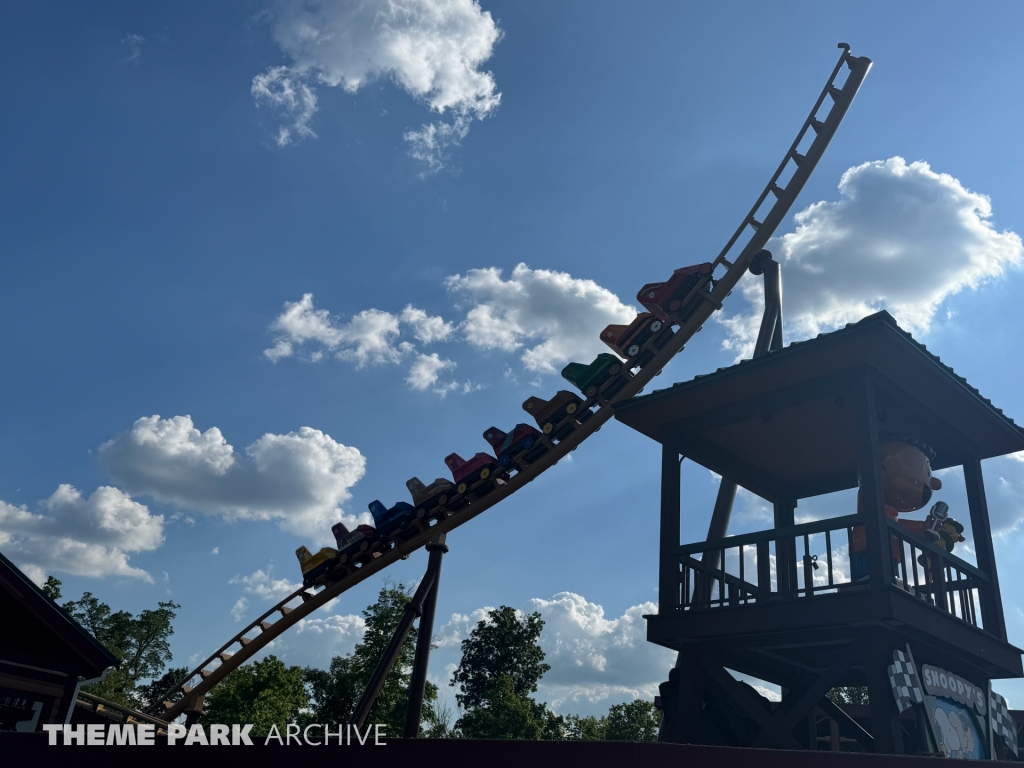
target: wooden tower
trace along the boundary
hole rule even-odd
[[[910,711],[900,715],[887,672],[895,649],[912,648],[917,661],[939,666],[983,687],[992,679],[1022,677],[1021,651],[1007,642],[981,464],[983,459],[1024,450],[1024,431],[881,312],[848,327],[621,404],[616,418],[663,445],[658,615],[648,617],[648,640],[679,652],[678,662],[663,690],[663,741],[820,749],[822,719],[833,731],[860,742],[864,749],[887,753],[926,752]],[[977,567],[910,532],[885,514],[879,460],[880,433],[908,435],[934,448],[933,470],[962,465],[970,510],[954,509],[949,513],[970,524]],[[768,500],[774,506],[774,529],[693,543],[680,543],[682,456]],[[795,510],[800,499],[858,487],[863,501],[841,517],[795,524]],[[867,575],[851,582],[847,558],[850,529],[861,526],[867,532]],[[871,707],[838,707],[825,696],[835,686],[867,686]],[[773,705],[733,677],[728,669],[780,685],[782,702]]]

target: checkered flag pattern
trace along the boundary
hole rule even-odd
[[[913,664],[903,651],[893,650],[893,657],[894,663],[888,667],[889,679],[898,708],[901,713],[915,704],[923,703],[923,694],[917,673]]]
[[[1017,724],[1009,713],[1006,699],[992,691],[990,701],[990,723],[994,733],[1000,735],[1009,749],[1017,756]]]

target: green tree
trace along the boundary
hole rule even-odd
[[[141,704],[142,710],[147,712],[151,711],[160,712],[164,709],[162,705],[165,700],[175,702],[179,700],[183,695],[180,689],[175,689],[168,695],[169,691],[184,680],[190,671],[189,667],[175,667],[167,670],[160,678],[155,678],[149,683],[137,686],[136,692]]]
[[[460,664],[453,674],[450,684],[462,686],[455,698],[464,709],[469,710],[483,705],[488,696],[495,696],[491,683],[501,676],[507,677],[514,693],[523,698],[537,690],[538,681],[551,667],[544,663],[545,655],[538,642],[544,623],[538,612],[520,618],[514,608],[503,606],[488,612],[488,618],[479,622],[461,645],[462,657]]]
[[[514,679],[506,674],[500,674],[487,683],[479,704],[466,712],[457,724],[457,732],[461,737],[484,739],[556,740],[564,738],[566,727],[564,718],[556,715],[548,710],[545,704],[536,702],[529,697],[518,693]]]
[[[61,590],[62,582],[52,575],[48,575],[41,589],[45,595],[55,602],[60,600],[62,596]]]
[[[568,715],[566,719],[565,739],[570,740],[602,741],[606,739],[607,724],[607,717]]]
[[[363,690],[360,684],[361,676],[356,673],[351,656],[342,657],[338,656],[331,659],[329,670],[308,668],[303,672],[309,698],[309,712],[307,716],[308,722],[328,724],[347,723]]]
[[[865,705],[869,703],[868,698],[868,688],[865,686],[842,686],[831,689],[826,695],[829,699],[835,703],[840,704],[844,703]]]
[[[159,678],[172,658],[169,639],[173,632],[173,621],[180,606],[172,601],[160,602],[156,610],[144,610],[136,616],[127,611],[116,612],[89,592],[85,592],[80,600],[66,602],[62,607],[100,642],[117,657],[120,663],[117,669],[108,674],[105,680],[83,689],[91,693],[131,707],[142,708],[149,703],[139,689],[143,681]],[[61,583],[51,576],[43,588],[59,596]]]
[[[212,724],[253,724],[253,735],[266,736],[275,723],[281,733],[285,733],[287,723],[295,723],[299,716],[299,710],[307,706],[308,699],[303,680],[303,669],[296,666],[288,666],[271,654],[261,661],[241,666],[229,673],[208,697],[205,707],[206,713],[205,722]]]
[[[362,612],[366,627],[364,637],[349,657],[333,657],[329,670],[307,669],[305,675],[310,701],[310,722],[331,723],[348,722],[371,676],[403,617],[405,605],[412,599],[404,585],[385,582],[376,601]],[[385,725],[387,734],[394,736],[401,734],[405,723],[410,682],[418,631],[414,626],[403,644],[392,670],[386,678],[374,705],[370,710],[366,722]],[[436,712],[432,705],[437,699],[437,686],[427,682],[424,693],[423,721],[428,733],[436,726]]]
[[[614,705],[610,707],[606,720],[605,739],[611,741],[657,741],[662,717],[652,702],[637,699],[631,702]]]
[[[452,676],[451,684],[462,686],[455,698],[465,711],[454,727],[459,735],[470,738],[564,739],[567,725],[565,719],[549,711],[545,704],[536,702],[528,696],[537,690],[538,681],[551,667],[543,661],[545,656],[538,642],[544,623],[539,613],[520,617],[512,607],[504,606],[489,611],[487,619],[479,622],[462,644],[462,660]]]

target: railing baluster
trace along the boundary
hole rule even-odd
[[[900,572],[901,572],[904,589],[909,589],[909,583],[906,566],[906,555],[907,555],[905,542],[900,541],[901,560],[900,565]],[[913,548],[911,544],[911,550],[910,554],[913,558]]]
[[[738,568],[739,572],[739,577],[741,584],[745,582],[744,575],[744,546],[742,543],[739,547],[739,564]],[[741,603],[745,605],[747,601],[747,593],[746,589],[743,589],[740,596],[741,600]]]
[[[833,572],[833,563],[830,531],[826,530],[825,533],[825,537],[827,557],[827,569],[828,587],[834,587]]]
[[[756,546],[758,601],[763,601],[769,599],[771,594],[769,540],[765,539],[757,542]]]

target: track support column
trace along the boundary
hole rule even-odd
[[[351,724],[357,727],[362,727],[380,691],[387,676],[392,669],[415,619],[423,615],[425,603],[435,584],[440,566],[440,555],[444,552],[432,553],[427,570],[411,601],[406,604],[403,617],[384,653],[378,663],[353,713]]]
[[[435,540],[425,547],[429,554],[428,571],[434,571],[434,580],[423,607],[423,612],[419,622],[416,652],[410,686],[406,720],[402,738],[418,738],[419,734],[425,688],[440,575],[442,558],[448,551],[445,541],[446,535],[442,532]]]

